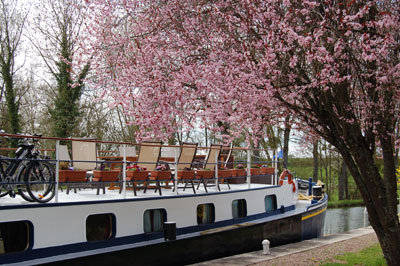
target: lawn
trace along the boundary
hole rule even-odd
[[[372,246],[355,253],[348,253],[335,257],[335,262],[329,261],[320,265],[325,266],[332,266],[355,265],[376,266],[387,265],[383,255],[382,250],[379,244],[376,244]]]

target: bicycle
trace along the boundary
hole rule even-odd
[[[38,139],[42,136],[34,134],[32,138],[25,138],[21,140],[15,153],[15,158],[4,157],[0,157],[0,197],[3,197],[7,195],[14,197],[18,194],[24,199],[30,202],[36,201],[37,202],[44,203],[50,201],[55,195],[55,174],[54,167],[47,161],[42,159],[38,148],[39,144]]]

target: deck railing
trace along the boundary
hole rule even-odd
[[[121,164],[122,174],[122,197],[126,199],[126,173],[128,164],[135,163],[147,163],[130,160],[135,156],[126,156],[126,150],[128,146],[140,147],[149,145],[145,143],[116,142],[114,141],[104,141],[92,139],[72,138],[40,137],[28,135],[20,135],[0,133],[0,138],[4,137],[13,138],[39,139],[46,142],[45,148],[38,149],[48,157],[46,160],[55,164],[56,183],[56,190],[55,201],[58,202],[60,162],[84,162],[100,164],[107,163],[114,165]],[[97,151],[107,156],[97,156],[96,161],[80,161],[72,159],[70,160],[61,160],[59,152],[60,142],[69,143],[73,141],[84,142],[93,142],[99,145],[106,145],[110,147],[115,146],[122,146],[122,153],[117,156],[109,156],[120,152],[119,150],[105,149]],[[257,151],[262,152],[267,150],[261,149],[252,149],[240,147],[232,147],[223,146],[221,151],[226,151],[232,148],[232,153],[235,161],[228,162],[229,168],[234,168],[234,165],[240,164],[247,165],[246,182],[250,190],[251,186],[251,175],[250,171],[252,164],[268,164],[274,169],[274,173],[271,178],[271,185],[278,185],[278,163],[277,152],[273,150],[273,159],[271,162],[261,158],[258,160],[252,160],[252,152]],[[177,177],[179,150],[183,145],[160,145],[161,148],[173,148],[175,152],[174,156],[168,157],[161,157],[161,159],[168,160],[175,170],[174,179],[174,185],[176,194],[178,194],[178,181]],[[218,173],[220,162],[219,158],[209,164],[214,165],[215,175],[215,190],[217,191],[219,183]],[[13,151],[13,148],[4,147],[0,147],[0,151]],[[207,147],[197,147],[197,150],[206,151],[213,148]],[[242,157],[245,153],[245,158]]]

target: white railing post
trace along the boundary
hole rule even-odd
[[[127,166],[126,155],[126,144],[123,144],[122,151],[123,149],[123,173],[122,171],[123,182],[122,187],[123,185],[123,198],[126,199],[126,170]]]
[[[179,148],[175,148],[175,166],[174,181],[174,185],[176,193],[177,196],[178,194],[178,161],[179,157],[178,154],[179,152],[177,151],[180,151],[181,147]]]
[[[272,185],[277,185],[277,181],[278,171],[277,167],[278,163],[277,152],[275,149],[273,152],[274,155],[273,156],[274,168],[273,183]]]
[[[248,185],[249,190],[251,186],[251,169],[250,171],[251,167],[251,152],[249,148],[247,151],[247,177],[246,181]]]
[[[58,203],[58,198],[59,180],[59,148],[59,140],[56,140],[56,165],[55,180],[56,184],[55,185],[55,202]]]
[[[215,166],[215,189],[217,193],[218,191],[218,161],[219,157],[218,159],[219,156],[216,156],[215,163],[216,163]],[[210,154],[212,151],[213,150],[210,150]]]

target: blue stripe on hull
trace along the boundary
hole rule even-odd
[[[34,259],[38,259],[53,256],[57,256],[70,253],[71,254],[79,252],[90,251],[101,249],[106,249],[112,247],[125,245],[136,244],[137,248],[154,244],[149,241],[164,242],[164,237],[163,233],[157,233],[145,234],[141,234],[124,237],[112,238],[106,241],[90,242],[86,242],[60,246],[38,249],[31,249],[22,253],[8,254],[4,254],[0,256],[0,262],[5,263],[16,263]],[[188,234],[197,237],[201,237],[200,233],[206,230],[210,230],[242,223],[250,222],[259,219],[265,219],[270,217],[279,221],[279,214],[294,210],[295,206],[293,205],[267,213],[262,213],[238,219],[233,219],[221,221],[210,224],[199,225],[182,228],[177,228],[177,237]],[[115,221],[112,225],[116,225]],[[115,227],[113,231],[115,232]]]
[[[5,254],[1,256],[1,263],[15,263],[54,256],[53,260],[57,260],[57,256],[61,256],[69,253],[73,257],[75,252],[94,251],[98,249],[103,249],[103,253],[69,259],[63,261],[55,261],[55,265],[81,265],[96,264],[97,266],[104,265],[163,265],[167,264],[182,265],[236,254],[260,249],[262,239],[269,239],[272,246],[276,246],[322,236],[327,202],[326,200],[319,207],[317,203],[314,210],[282,218],[280,214],[294,209],[294,205],[272,213],[255,215],[238,220],[227,220],[208,225],[196,226],[178,229],[178,240],[165,242],[161,233],[153,234],[143,234],[132,236],[112,239],[108,241],[102,241],[94,243],[84,243],[27,251],[25,253]],[[228,230],[202,234],[200,231],[232,225],[245,222],[250,222],[248,226],[239,226]],[[112,246],[133,245],[125,250],[111,251]],[[186,238],[181,237],[186,234]]]

